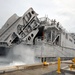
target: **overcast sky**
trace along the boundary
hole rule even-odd
[[[37,17],[44,17],[45,15],[49,15],[47,16],[51,19],[55,19],[61,23],[64,28],[67,28],[65,29],[69,32],[75,32],[75,0],[0,0],[0,29],[2,27],[9,17],[13,15],[15,12],[18,16],[22,16],[25,12],[27,10],[31,7],[40,15]]]

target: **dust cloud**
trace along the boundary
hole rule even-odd
[[[14,47],[9,51],[8,55],[8,59],[12,60],[11,61],[10,65],[20,65],[31,64],[38,63],[38,62],[35,58],[35,51],[34,53],[35,49],[33,49],[33,46],[28,45],[30,46],[26,45],[22,45],[24,44],[20,45],[22,44],[18,45]]]

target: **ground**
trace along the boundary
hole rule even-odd
[[[57,64],[54,65],[44,66],[36,68],[31,68],[23,70],[22,70],[11,72],[0,74],[1,75],[64,75],[64,73],[59,74],[56,72],[57,68]],[[63,67],[69,64],[62,64],[61,67]]]

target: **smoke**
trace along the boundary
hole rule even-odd
[[[12,65],[20,65],[29,64],[33,64],[38,62],[35,58],[35,51],[34,53],[35,49],[33,47],[33,46],[28,45],[30,46],[21,44],[19,45],[18,45],[14,47],[10,50],[8,54],[8,58],[13,62],[9,64]]]

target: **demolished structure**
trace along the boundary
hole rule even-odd
[[[75,49],[75,38],[73,38],[70,34],[66,32],[60,24],[58,21],[57,23],[55,19],[53,20],[54,19],[50,20],[50,19],[46,17],[38,19],[37,17],[37,13],[32,9],[34,8],[30,8],[22,17],[19,17],[15,14],[9,18],[2,28],[0,30],[0,55],[5,53],[5,50],[8,50],[5,48],[10,48],[14,46],[15,45],[19,44],[23,43],[21,44],[32,45],[38,45],[37,51],[35,51],[36,57],[40,58],[43,57],[43,58],[56,57],[60,56],[61,57],[75,57],[75,53],[74,55]],[[42,51],[41,52],[41,47],[39,50],[40,45],[39,47],[40,44],[39,43],[40,41],[45,44],[47,44],[43,46],[45,47],[48,43],[48,47],[50,48],[47,48]],[[43,51],[43,55],[42,53]]]

